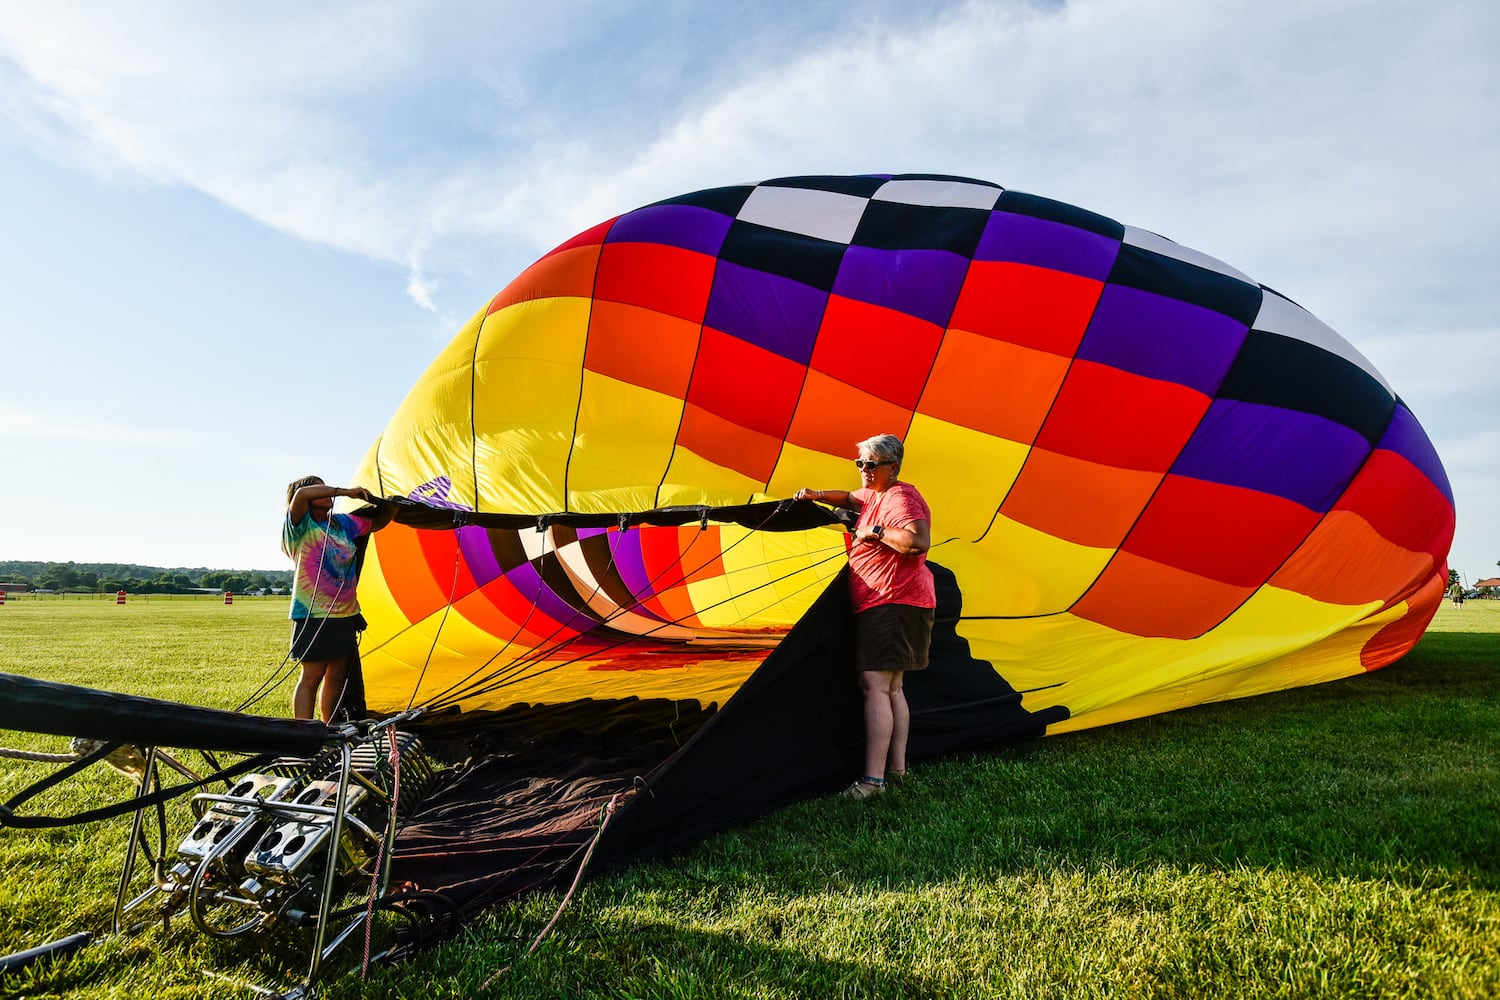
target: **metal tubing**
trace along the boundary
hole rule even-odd
[[[315,981],[321,964],[324,945],[327,935],[327,923],[332,904],[332,896],[338,873],[338,853],[340,849],[343,829],[343,812],[347,804],[348,790],[352,768],[352,753],[348,742],[340,744],[341,763],[340,775],[326,862],[324,885],[315,932],[315,937],[307,983],[309,987]]]
[[[125,900],[129,890],[130,879],[134,869],[137,850],[144,820],[145,806],[138,806],[135,812],[127,844],[126,855],[117,889],[114,913],[111,924],[111,932],[117,934],[122,933],[124,913],[149,895],[150,891],[135,900],[127,908]],[[141,782],[137,790],[136,798],[145,798],[155,784],[157,747],[146,747],[145,766]],[[158,860],[153,866],[152,874],[156,889],[160,889],[163,883],[159,868],[162,861]],[[162,844],[162,853],[165,854],[165,844]]]
[[[237,838],[225,837],[222,841],[211,846],[198,864],[191,880],[188,901],[189,915],[198,928],[211,936],[225,938],[242,934],[262,924],[270,915],[258,909],[252,920],[226,931],[210,927],[200,908],[200,893],[204,878],[208,876],[212,865],[231,848],[237,845]],[[253,905],[257,901],[229,894],[221,890],[213,890],[213,898],[218,901]],[[248,822],[248,816],[241,821]]]

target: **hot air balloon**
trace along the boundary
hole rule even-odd
[[[853,772],[860,742],[857,697],[848,664],[843,525],[818,507],[786,500],[802,485],[850,485],[855,441],[890,432],[906,441],[904,475],[929,499],[940,602],[931,670],[908,677],[913,757],[1072,730],[1357,674],[1394,662],[1416,642],[1441,600],[1454,521],[1452,494],[1434,449],[1409,409],[1359,351],[1295,302],[1208,255],[1074,206],[971,179],[938,175],[799,176],[694,192],[633,210],[588,229],[541,258],[478,311],[420,377],[353,478],[411,503],[370,548],[360,595],[371,626],[361,649],[372,708],[456,708],[468,734],[615,733],[614,745],[653,742],[610,726],[633,706],[664,705],[675,722],[661,754],[618,770],[627,805],[604,844],[620,856],[674,847],[739,816],[821,789]],[[451,833],[439,823],[407,838],[403,858],[416,880],[437,878]],[[470,874],[495,869],[498,847],[471,838]],[[495,798],[492,776],[466,794]]]
[[[308,981],[357,924],[330,932],[346,881],[370,881],[358,859],[393,846],[378,903],[435,928],[586,866],[669,851],[770,806],[836,788],[855,772],[864,738],[852,653],[844,520],[814,502],[789,499],[799,487],[852,485],[855,443],[882,432],[905,439],[903,474],[930,501],[938,604],[929,669],[907,676],[911,761],[1359,674],[1395,662],[1418,640],[1444,595],[1455,510],[1442,465],[1414,415],[1361,353],[1293,301],[1210,256],[1082,209],[975,180],[937,174],[783,178],[672,197],[603,222],[549,252],[481,308],[417,380],[352,480],[396,499],[396,522],[369,543],[359,597],[370,626],[361,649],[373,718],[351,726],[259,719],[0,674],[0,727],[102,740],[66,772],[131,743],[258,753],[219,772],[240,782],[227,793],[204,793],[169,874],[163,845],[144,893],[129,899],[136,849],[127,852],[114,923],[148,900],[188,910],[206,932],[229,937],[311,906],[318,913]],[[136,841],[146,806],[207,780],[67,819],[24,816],[15,808],[55,779],[41,781],[0,808],[0,826],[45,826],[136,810]]]

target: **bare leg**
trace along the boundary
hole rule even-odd
[[[343,695],[347,677],[347,660],[329,661],[326,665],[327,669],[319,693],[320,718],[325,724],[332,719],[333,713]]]
[[[293,697],[293,719],[312,719],[317,698],[318,689],[330,664],[326,661],[301,661],[301,673]]]
[[[894,727],[892,685],[899,682],[900,673],[891,671],[862,671],[859,676],[864,700],[864,715],[866,739],[865,777],[884,779],[887,757],[891,747]]]
[[[886,763],[890,771],[898,775],[904,775],[907,769],[906,751],[910,722],[909,708],[904,695],[903,682],[903,671],[893,671],[889,698],[893,723]]]

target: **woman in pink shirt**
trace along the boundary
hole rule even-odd
[[[866,743],[865,772],[842,794],[862,799],[884,792],[887,776],[899,779],[905,775],[909,711],[902,688],[903,673],[927,668],[936,597],[933,576],[925,561],[931,538],[931,510],[914,486],[898,481],[905,448],[895,435],[882,434],[859,443],[857,463],[863,486],[855,491],[802,489],[795,496],[859,512],[849,553],[851,595],[856,627],[856,661],[863,697]]]

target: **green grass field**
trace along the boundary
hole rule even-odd
[[[1500,997],[1500,602],[1471,601],[1460,611],[1445,605],[1419,647],[1402,663],[1364,677],[1167,715],[928,764],[905,786],[869,804],[830,799],[806,802],[722,834],[669,860],[593,874],[534,955],[525,951],[562,899],[556,891],[491,914],[439,949],[401,966],[329,982],[327,997],[468,997],[506,965],[485,995],[500,997],[1101,997]],[[237,706],[283,661],[285,600],[150,600],[118,607],[99,601],[17,600],[0,609],[0,670],[222,707]],[[125,834],[123,821],[46,832],[0,830],[0,953],[107,925]],[[301,971],[243,942],[214,943],[175,923],[172,932],[102,940],[69,961],[0,983],[0,997],[253,996],[202,973],[205,968],[265,982],[280,969],[290,983]],[[42,801],[61,812],[122,798],[131,786],[98,767]],[[52,768],[0,760],[0,799]],[[62,751],[63,739],[0,732],[0,746]],[[283,686],[256,709],[283,715],[289,694]]]

